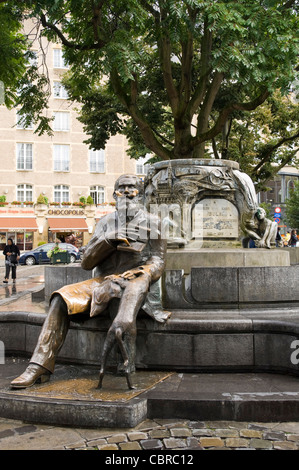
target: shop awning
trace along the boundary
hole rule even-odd
[[[34,231],[38,230],[38,225],[37,227],[36,219],[32,217],[1,217],[0,220],[0,231],[18,231],[16,230],[25,231]]]
[[[48,218],[48,222],[49,230],[53,232],[66,232],[75,231],[79,232],[88,231],[88,227],[86,223],[86,220],[82,218]]]

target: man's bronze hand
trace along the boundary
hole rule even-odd
[[[117,236],[116,241],[124,242],[127,246],[130,246],[130,242],[128,241],[126,237],[118,237]]]
[[[126,244],[128,246],[130,246],[130,243],[124,234],[120,233],[112,232],[113,233],[109,233],[106,235],[106,239],[107,239],[111,242],[122,242]]]
[[[142,267],[138,267],[127,271],[121,274],[121,277],[125,279],[131,280],[140,275],[146,275],[150,277],[150,274],[145,271]]]
[[[112,274],[113,275],[109,275],[104,278],[106,280],[114,281],[120,278],[120,275],[116,275]]]

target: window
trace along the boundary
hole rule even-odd
[[[90,189],[90,196],[92,197],[95,204],[101,204],[105,202],[105,191],[104,187],[100,186],[92,186]]]
[[[90,172],[94,172],[103,173],[105,172],[105,151],[103,150],[89,150],[89,164]]]
[[[291,195],[292,190],[294,190],[295,184],[294,186],[294,181],[290,179],[287,182],[287,193],[286,198],[289,199]]]
[[[32,144],[26,143],[18,143],[17,146],[17,170],[32,170],[33,168]]]
[[[136,173],[139,175],[146,175],[148,171],[149,165],[145,163],[149,160],[149,159],[151,156],[150,154],[146,154],[146,156],[144,157],[139,158],[136,163]]]
[[[69,202],[69,197],[70,199],[69,192],[69,187],[65,185],[56,185],[58,186],[54,186],[54,202],[62,203],[63,202]]]
[[[53,49],[53,62],[54,68],[67,68],[63,55],[63,51],[60,49]]]
[[[63,99],[68,99],[68,95],[67,91],[63,85],[59,82],[54,80],[53,91],[54,98]]]
[[[25,121],[26,117],[21,115],[17,112],[16,115],[16,123],[17,121],[16,128],[19,129],[25,129],[29,130],[33,129],[33,123],[31,122],[30,124],[26,125],[25,126]]]
[[[54,171],[69,171],[69,166],[70,168],[69,161],[69,145],[60,145],[58,144],[53,146],[54,167]]]
[[[33,193],[32,186],[27,184],[21,184],[17,186],[17,201],[23,202],[26,201],[33,201]]]
[[[54,120],[53,129],[56,131],[69,131],[70,129],[70,113],[68,112],[54,112]]]

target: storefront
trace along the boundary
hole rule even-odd
[[[78,249],[88,243],[94,231],[97,221],[102,217],[108,213],[115,210],[114,206],[100,205],[88,205],[82,208],[70,207],[52,207],[45,204],[35,204],[33,207],[17,206],[10,204],[0,208],[0,250],[3,250],[7,242],[8,238],[12,238],[21,251],[30,250],[43,243],[54,242],[58,240],[74,244]]]
[[[88,232],[88,227],[85,218],[69,218],[71,217],[52,218],[48,217],[48,242],[55,242],[57,239],[63,242],[74,244],[79,249],[84,243],[84,232]]]
[[[19,217],[0,217],[0,250],[3,250],[6,244],[8,239],[11,238],[21,251],[27,250],[31,250],[33,248],[34,234],[38,229],[36,219],[32,217]]]

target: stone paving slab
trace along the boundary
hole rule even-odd
[[[154,452],[166,451],[227,450],[299,450],[299,423],[290,422],[286,423],[260,423],[212,421],[201,422],[185,420],[158,420],[146,420],[134,428],[124,430],[114,429],[100,429],[68,428],[26,423],[16,420],[8,420],[0,417],[0,450],[67,450],[71,449],[82,450],[95,449],[93,450],[127,451],[144,450]],[[179,434],[182,428],[190,432],[190,436],[178,437],[169,437],[170,433]],[[261,430],[259,436],[248,433],[253,424]],[[151,437],[153,430],[160,431],[160,438]],[[294,431],[292,433],[280,431],[281,426]],[[196,435],[197,428],[205,430],[201,436]],[[234,437],[229,437],[230,431]]]
[[[98,376],[97,368],[77,365],[57,364],[55,372],[47,384],[40,384],[25,390],[10,390],[10,381],[24,371],[28,363],[28,359],[16,357],[7,357],[4,365],[0,365],[0,416],[15,419],[22,417],[33,422],[77,426],[105,426],[112,427],[116,425],[122,427],[136,425],[147,417],[151,419],[187,419],[249,421],[289,421],[294,418],[299,420],[299,378],[289,375],[262,373],[190,373],[158,372],[142,370],[131,375],[137,388],[132,391],[127,389],[124,378],[113,373],[107,374],[102,390],[97,390]],[[186,438],[192,436],[187,429],[182,428],[172,432],[164,438]],[[198,438],[204,430],[200,429],[196,431]],[[275,440],[281,440],[279,434]]]

